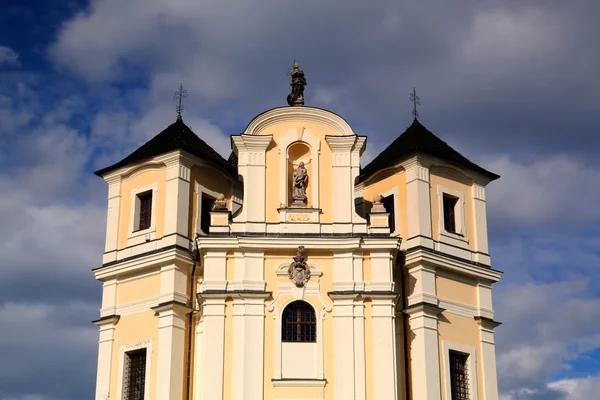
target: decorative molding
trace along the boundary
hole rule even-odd
[[[486,201],[485,191],[485,187],[475,183],[472,185],[473,189],[473,196],[474,198],[479,200]]]
[[[249,135],[259,135],[273,125],[286,122],[299,122],[306,121],[324,125],[333,130],[336,135],[343,136],[355,135],[349,124],[341,117],[329,111],[321,109],[306,106],[304,107],[282,107],[273,109],[263,113],[254,118],[245,129],[244,134]]]

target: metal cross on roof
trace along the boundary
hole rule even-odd
[[[409,99],[413,104],[413,109],[412,113],[415,119],[416,120],[417,120],[419,116],[417,108],[421,103],[420,102],[420,97],[417,96],[415,88],[413,86],[413,92],[410,94]]]
[[[187,90],[184,90],[182,84],[180,84],[180,86],[179,91],[175,92],[174,96],[174,100],[178,101],[178,106],[177,104],[176,110],[179,118],[181,116],[181,112],[182,112],[184,108],[182,102],[183,99],[188,97]]]

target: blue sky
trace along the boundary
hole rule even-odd
[[[284,105],[289,88],[286,73],[295,57],[307,75],[306,103],[342,114],[360,134],[370,136],[363,166],[412,122],[408,96],[414,85],[421,99],[420,122],[472,160],[503,176],[487,190],[492,265],[506,273],[495,289],[494,304],[502,326],[497,329],[498,372],[503,400],[540,399],[591,399],[600,391],[600,291],[596,288],[600,270],[600,165],[597,155],[600,144],[599,24],[600,6],[597,2],[545,0],[423,1],[324,1],[308,0],[303,2],[259,1],[246,2],[174,0],[19,1],[5,0],[0,7],[0,325],[0,400],[80,400],[94,396],[97,330],[89,321],[98,317],[100,287],[89,270],[99,265],[104,242],[106,185],[91,172],[123,157],[175,120],[173,93],[182,81],[189,93],[183,117],[193,130],[223,155],[229,155],[229,135],[239,133],[254,116],[268,108]]]

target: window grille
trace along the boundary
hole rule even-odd
[[[125,353],[124,389],[124,400],[144,400],[146,371],[146,348]]]
[[[152,191],[138,195],[140,204],[139,213],[140,211],[139,218],[139,225],[138,229],[142,230],[150,228],[151,222],[152,200]]]
[[[451,382],[451,390],[452,400],[470,400],[469,391],[468,366],[467,368],[468,355],[461,353],[450,351],[449,355]]]
[[[286,307],[283,314],[282,339],[283,342],[316,342],[316,319],[314,310],[310,305],[302,301],[296,301]]]
[[[444,223],[444,229],[448,232],[456,233],[456,221],[455,208],[458,198],[448,196],[443,194]]]

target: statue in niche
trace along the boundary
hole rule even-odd
[[[304,99],[303,95],[304,89],[307,83],[304,73],[299,67],[297,63],[294,63],[291,71],[290,72],[290,83],[292,87],[292,92],[287,96],[287,101],[290,106],[304,106]]]
[[[297,250],[297,254],[294,258],[294,261],[290,265],[288,269],[288,274],[290,279],[297,287],[301,287],[305,286],[309,279],[311,275],[310,270],[308,266],[305,261],[304,250],[304,246],[299,246]]]
[[[293,180],[293,206],[305,206],[307,201],[306,190],[306,186],[308,181],[308,177],[306,169],[304,166],[304,162],[301,161],[298,166],[298,168],[294,171]]]

